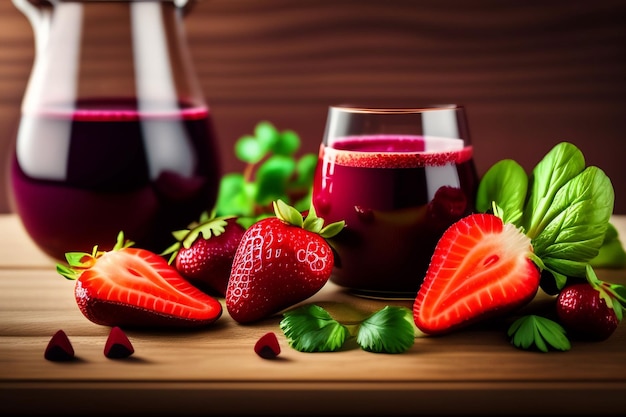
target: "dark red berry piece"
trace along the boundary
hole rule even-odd
[[[257,354],[261,357],[265,359],[271,359],[275,358],[279,355],[281,351],[279,343],[275,333],[269,332],[262,336],[256,343],[254,349]]]
[[[124,332],[119,327],[115,326],[111,330],[104,348],[104,355],[108,358],[112,359],[125,358],[133,354],[134,353],[134,349],[130,341]]]
[[[52,361],[68,361],[73,359],[75,354],[71,343],[65,332],[62,330],[58,330],[52,337],[48,344],[44,354],[45,359]]]

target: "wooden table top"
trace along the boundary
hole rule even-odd
[[[247,414],[287,415],[355,414],[486,415],[570,414],[622,415],[626,390],[626,325],[622,324],[608,340],[594,343],[573,341],[571,351],[543,353],[519,350],[509,344],[504,331],[493,326],[483,326],[440,337],[418,337],[410,350],[401,354],[376,354],[354,349],[330,353],[301,353],[290,348],[278,326],[280,316],[252,325],[238,325],[226,312],[213,326],[200,330],[175,332],[126,331],[135,349],[135,354],[125,359],[106,359],[103,350],[110,328],[90,323],[78,310],[73,294],[73,283],[56,274],[54,261],[46,257],[29,239],[15,214],[0,215],[0,415],[12,415],[41,413],[86,414],[206,415]],[[404,303],[367,300],[350,296],[330,282],[309,301],[321,303],[345,302],[361,308],[376,309],[386,305]],[[52,335],[61,328],[66,332],[76,352],[77,361],[53,362],[44,359],[44,351]],[[283,352],[276,360],[261,359],[252,349],[256,340],[268,331],[276,332]],[[599,270],[599,278],[616,283],[626,283],[626,272],[622,270]],[[613,221],[622,236],[626,236],[626,216],[614,216]],[[540,292],[528,309],[545,305],[546,295]]]

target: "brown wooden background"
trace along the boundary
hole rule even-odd
[[[303,151],[316,152],[324,129],[328,105],[348,102],[413,106],[431,103],[458,103],[466,105],[480,174],[500,158],[513,158],[529,169],[556,143],[567,139],[581,148],[589,165],[601,166],[613,180],[616,194],[615,213],[626,214],[626,2],[622,0],[569,1],[437,0],[200,0],[187,18],[187,30],[195,64],[205,94],[213,110],[226,172],[242,168],[233,156],[232,145],[239,136],[251,132],[259,120],[270,120],[280,129],[294,129],[304,139]],[[9,0],[0,0],[0,151],[4,157],[13,138],[21,99],[33,61],[33,35],[29,24]],[[4,169],[0,178],[0,212],[10,211]]]

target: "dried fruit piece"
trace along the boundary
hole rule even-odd
[[[111,359],[126,358],[134,353],[134,347],[126,335],[120,327],[114,326],[111,330],[107,339],[104,350],[104,354],[106,357]]]
[[[58,330],[51,338],[46,348],[44,355],[45,359],[52,361],[68,361],[74,359],[75,353],[72,345],[64,330]]]
[[[254,351],[261,357],[265,359],[271,359],[275,358],[279,355],[281,351],[279,343],[275,333],[271,332],[268,332],[259,339],[256,343],[254,347]]]

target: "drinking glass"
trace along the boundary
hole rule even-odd
[[[327,223],[344,220],[347,226],[330,241],[336,256],[331,281],[357,295],[376,298],[414,298],[424,277],[437,242],[451,224],[473,211],[478,181],[464,106],[450,104],[413,108],[363,108],[351,106],[330,106],[325,133],[319,152],[319,160],[314,179],[312,203],[317,213]]]

